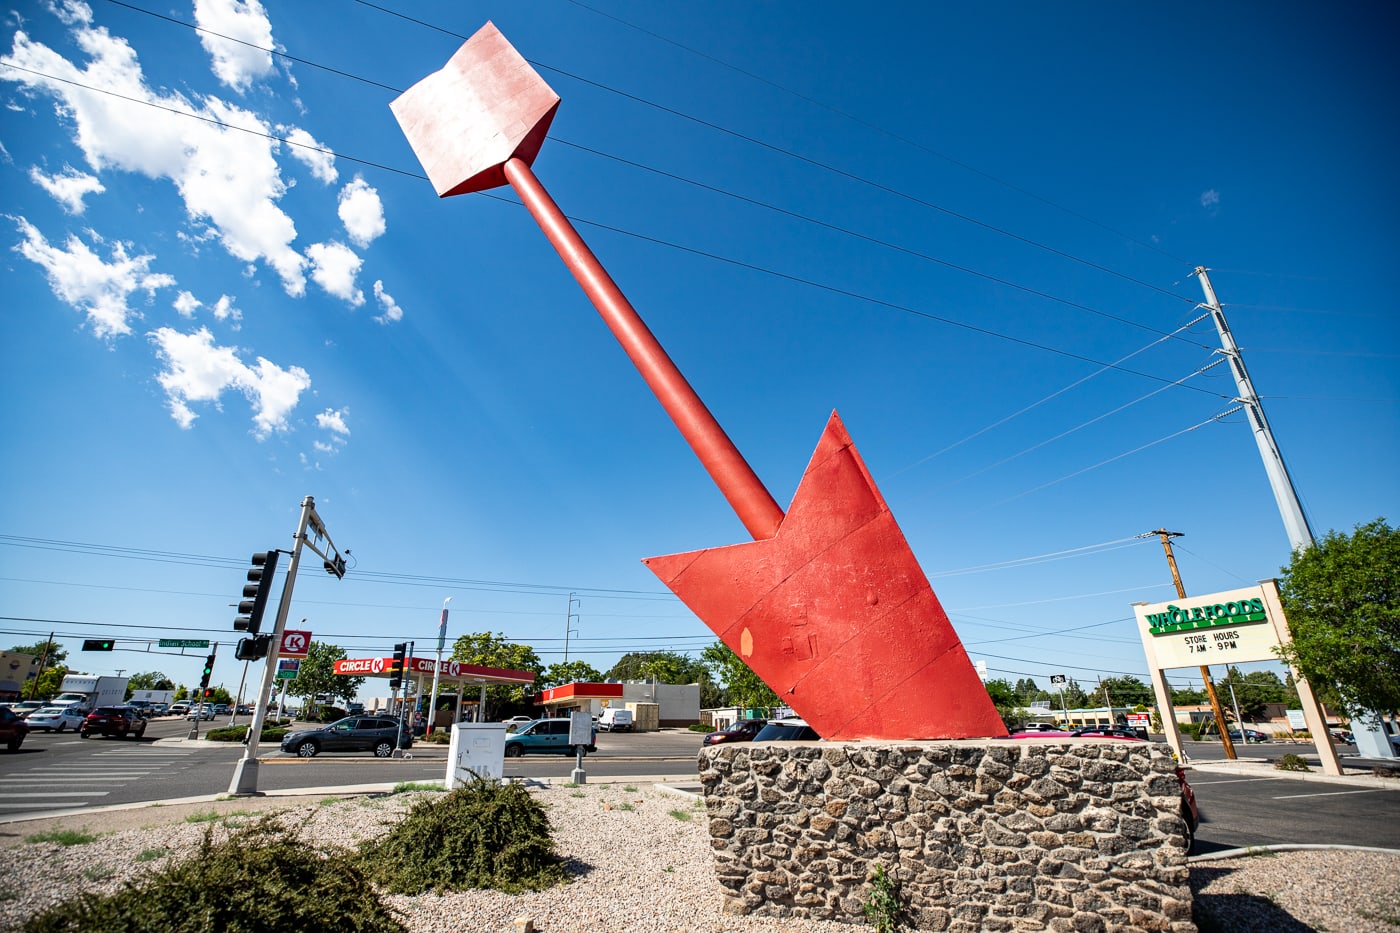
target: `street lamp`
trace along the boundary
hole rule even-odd
[[[436,657],[427,722],[425,734],[431,734],[435,726],[436,704],[447,625],[448,617],[448,610],[447,606],[453,597],[448,596],[444,601],[441,612]]]

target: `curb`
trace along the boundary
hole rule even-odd
[[[1230,859],[1269,855],[1293,851],[1350,851],[1380,853],[1400,855],[1400,850],[1388,848],[1334,844],[1274,844],[1239,848],[1187,857],[1187,865]]]

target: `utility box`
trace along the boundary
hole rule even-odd
[[[452,725],[445,785],[448,791],[477,779],[497,781],[502,780],[504,768],[504,747],[506,728],[504,723],[477,723],[465,722]]]
[[[648,702],[629,702],[624,705],[633,713],[633,722],[632,729],[636,732],[650,732],[659,730],[659,704]]]

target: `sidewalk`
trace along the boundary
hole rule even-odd
[[[1187,770],[1207,773],[1244,775],[1316,782],[1327,782],[1400,791],[1400,761],[1349,757],[1341,759],[1343,775],[1331,775],[1322,773],[1320,759],[1315,755],[1300,755],[1312,770],[1308,771],[1278,770],[1273,760],[1256,758],[1241,758],[1234,760],[1213,760],[1193,759],[1185,766]]]

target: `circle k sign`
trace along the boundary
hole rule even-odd
[[[291,657],[303,657],[307,656],[312,633],[308,631],[292,630],[287,630],[283,632],[279,651],[279,655]]]

